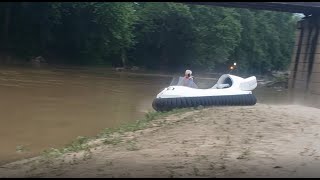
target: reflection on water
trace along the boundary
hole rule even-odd
[[[170,84],[173,76],[165,75],[142,75],[130,73],[118,72],[114,72],[109,69],[46,69],[46,70],[19,68],[2,68],[0,71],[0,109],[1,116],[0,123],[0,163],[16,160],[23,157],[32,156],[48,148],[62,146],[73,140],[78,136],[93,136],[103,129],[109,127],[115,127],[127,122],[134,121],[142,117],[144,113],[152,109],[151,104],[153,99],[162,89]],[[263,103],[280,102],[286,92],[278,92],[274,90],[261,90],[257,89],[256,94],[259,102]],[[199,87],[206,88],[214,85],[216,79],[202,81],[198,80]],[[25,147],[27,151],[22,153],[16,152],[17,145]]]

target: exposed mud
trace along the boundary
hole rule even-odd
[[[246,107],[215,107],[178,114],[152,121],[150,127],[146,129],[117,136],[117,141],[109,142],[83,152],[66,154],[59,158],[48,159],[41,157],[31,159],[8,164],[0,167],[0,177],[320,177],[320,147],[319,143],[320,121],[320,109],[294,105],[269,105],[257,104],[256,106]],[[102,140],[98,140],[94,143],[98,143]]]

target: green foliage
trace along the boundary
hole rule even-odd
[[[29,151],[29,149],[22,145],[18,145],[17,147],[16,145],[16,152],[20,152],[18,153],[23,152]]]
[[[157,69],[164,68],[169,69],[185,68],[213,70],[226,70],[227,66],[234,61],[238,62],[240,72],[265,73],[271,70],[281,70],[287,68],[290,61],[294,40],[295,24],[299,19],[292,14],[267,11],[255,11],[244,9],[235,9],[209,6],[189,5],[181,3],[157,2],[23,2],[9,2],[0,4],[0,25],[1,41],[0,50],[24,57],[28,60],[32,57],[41,55],[50,60],[51,56],[58,57],[51,63],[79,64],[88,65],[111,64],[115,66],[134,65]]]
[[[58,53],[65,54],[72,61],[69,63],[78,64],[103,64],[107,62],[112,58],[120,58],[123,52],[129,48],[134,44],[133,33],[133,24],[136,18],[132,4],[133,3],[112,3],[104,2],[102,3],[92,2],[86,3],[64,3],[63,9],[66,13],[63,13],[63,20],[57,31],[57,38],[56,47]]]
[[[240,41],[241,25],[239,19],[239,14],[232,9],[220,8],[215,8],[204,6],[194,6],[192,9],[192,13],[195,19],[194,24],[196,40],[193,47],[195,50],[195,63],[197,63],[203,67],[215,68],[218,65],[225,65],[225,63],[229,61],[229,57],[230,55],[238,45]]]
[[[156,119],[173,114],[176,114],[185,112],[191,110],[190,108],[184,108],[182,109],[175,109],[171,111],[165,112],[148,112],[143,119],[136,121],[133,123],[121,125],[119,128],[107,128],[102,131],[98,136],[99,137],[104,137],[102,138],[110,137],[110,135],[116,132],[120,133],[121,134],[127,132],[132,132],[136,131],[141,130],[147,127],[152,120]]]
[[[176,4],[174,3],[141,3],[137,9],[139,16],[139,20],[135,27],[135,31],[137,38],[137,45],[133,54],[133,61],[140,65],[145,65],[151,68],[162,66],[168,67],[173,66],[179,66],[181,62],[191,60],[187,58],[191,55],[186,50],[191,49],[194,38],[192,32],[192,28],[191,24],[193,19],[189,7],[181,3]]]
[[[236,48],[232,57],[233,61],[237,61],[241,70],[251,73],[265,73],[271,70],[279,70],[286,69],[290,61],[294,43],[295,26],[296,22],[292,14],[261,11],[251,11],[243,9],[238,10],[240,17],[243,30],[241,34],[241,42]]]

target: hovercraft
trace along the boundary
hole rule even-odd
[[[196,107],[201,106],[248,106],[255,105],[257,101],[255,97],[252,92],[257,86],[257,81],[255,75],[245,79],[237,76],[228,74],[224,74],[219,78],[217,82],[213,87],[206,89],[199,89],[195,83],[190,87],[182,86],[181,80],[184,78],[180,77],[179,83],[175,85],[171,85],[160,92],[153,101],[152,106],[156,111],[169,111],[173,109],[182,108]]]

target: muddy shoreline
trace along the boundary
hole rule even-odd
[[[215,107],[177,113],[157,118],[147,123],[145,127],[137,130],[120,133],[111,133],[105,137],[88,143],[96,143],[97,146],[74,153],[70,152],[58,157],[43,156],[3,165],[0,169],[0,177],[315,177],[320,176],[319,170],[320,164],[320,148],[318,144],[320,125],[320,109],[295,105],[270,105],[259,104],[249,107]]]

